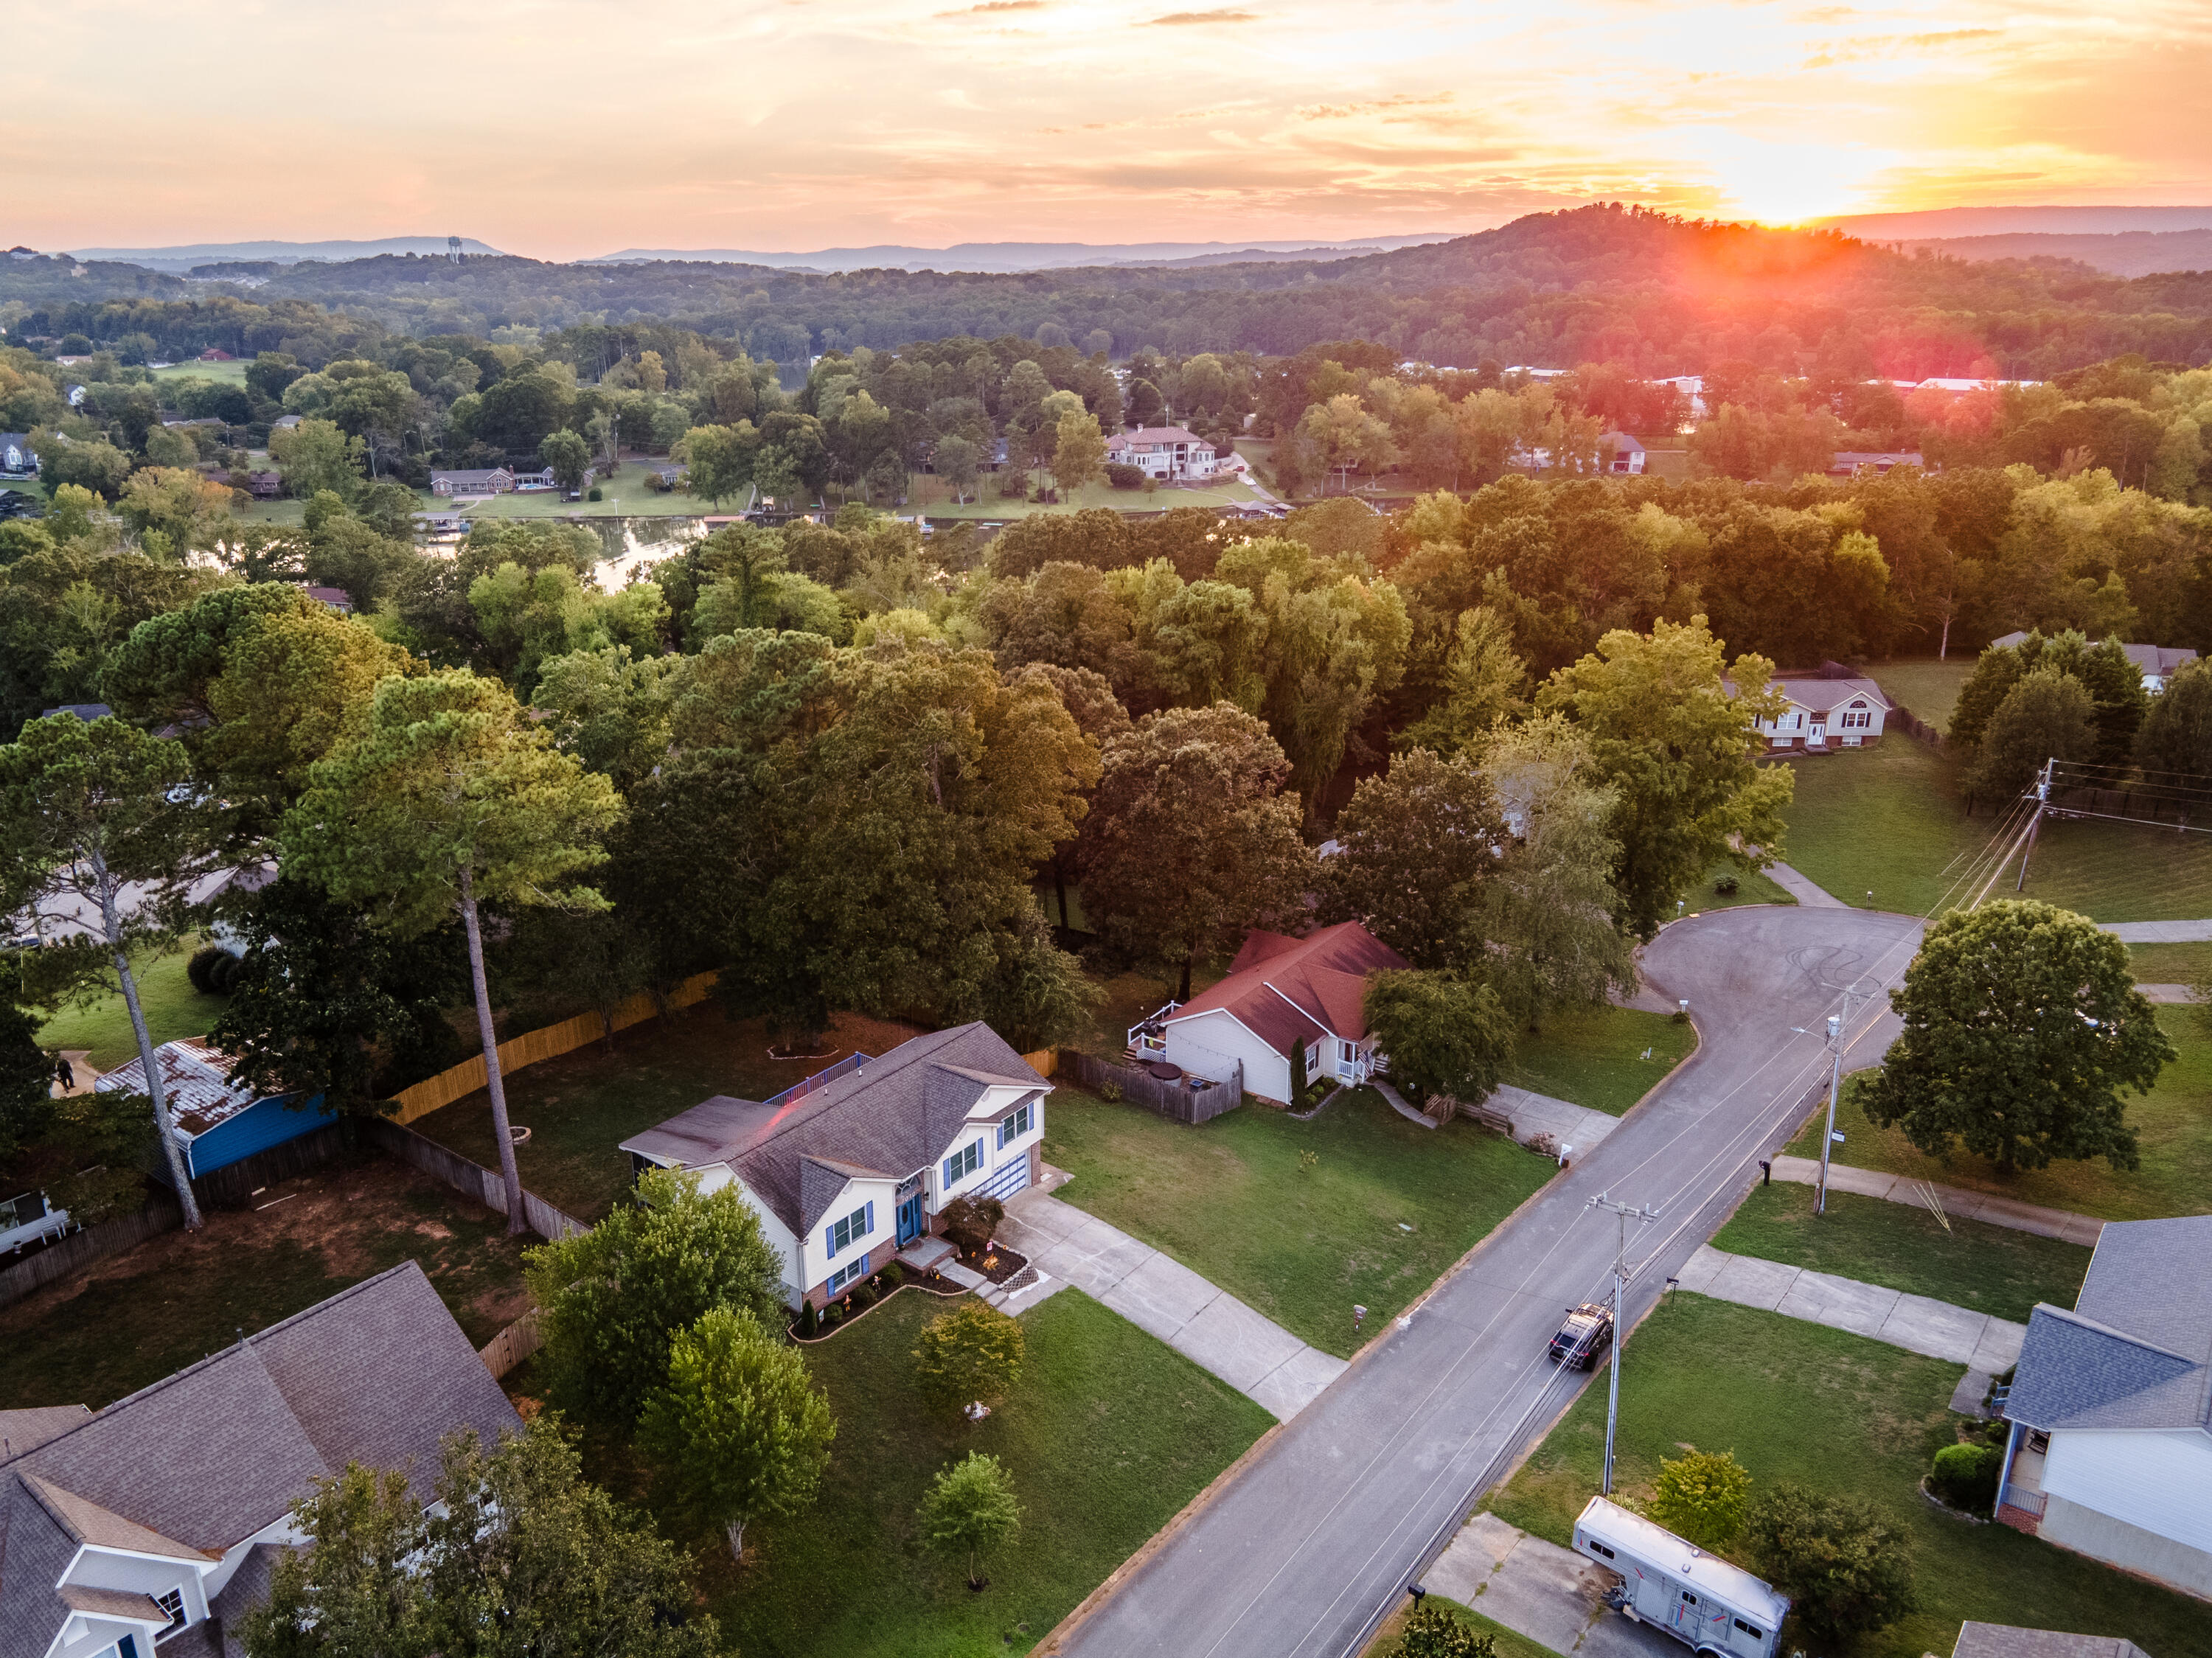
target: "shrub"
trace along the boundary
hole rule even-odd
[[[1118,489],[1134,489],[1141,487],[1146,476],[1142,468],[1125,464],[1108,462],[1105,465],[1105,475],[1109,486]]]
[[[1025,1354],[1025,1339],[1020,1326],[1012,1318],[979,1301],[968,1300],[926,1325],[913,1352],[919,1388],[928,1403],[949,1413],[974,1401],[993,1406],[1004,1399],[1019,1378]]]
[[[1908,1540],[1899,1527],[1864,1500],[1818,1492],[1784,1482],[1772,1487],[1753,1504],[1747,1527],[1747,1542],[1759,1573],[1796,1603],[1795,1610],[1806,1631],[1822,1643],[1842,1646],[1859,1633],[1892,1622],[1916,1608],[1913,1563]]]
[[[1734,896],[1739,891],[1739,878],[1734,875],[1727,875],[1714,882],[1714,891],[1722,896]]]
[[[586,497],[588,501],[594,502],[602,501],[604,498],[603,490],[599,486],[594,485],[588,491]]]
[[[230,959],[228,952],[213,945],[207,945],[195,951],[187,961],[186,969],[188,981],[195,990],[204,994],[216,993],[211,976],[214,967],[220,961]]]
[[[833,1328],[843,1321],[844,1309],[841,1303],[832,1303],[823,1308],[821,1316],[821,1326],[825,1330]]]
[[[1952,1508],[1985,1513],[1994,1509],[2004,1453],[1996,1446],[1985,1443],[1953,1443],[1936,1451],[1929,1479],[1930,1491]]]
[[[872,1282],[864,1281],[854,1286],[848,1298],[852,1311],[856,1314],[874,1305],[880,1296]]]
[[[1691,1452],[1677,1460],[1662,1460],[1660,1474],[1646,1512],[1650,1519],[1708,1552],[1724,1552],[1743,1529],[1752,1485],[1751,1477],[1731,1453]]]
[[[797,1333],[802,1339],[812,1339],[817,1335],[819,1327],[819,1317],[813,1303],[810,1300],[802,1303],[797,1323]]]
[[[213,993],[228,996],[234,987],[241,964],[239,957],[225,950],[217,950],[216,960],[210,963],[207,974],[210,987]]]
[[[906,1268],[901,1264],[894,1260],[886,1266],[878,1276],[883,1285],[886,1291],[898,1288],[905,1283],[907,1276]]]
[[[1406,1623],[1403,1638],[1392,1658],[1494,1658],[1494,1637],[1487,1632],[1478,1632],[1443,1606],[1421,1605],[1413,1611]]]
[[[942,1212],[945,1232],[963,1251],[973,1253],[987,1248],[1004,1217],[1004,1206],[994,1198],[971,1199],[964,1197],[954,1199]]]

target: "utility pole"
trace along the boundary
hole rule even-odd
[[[1620,1371],[1620,1355],[1625,1336],[1624,1316],[1625,1288],[1627,1274],[1626,1261],[1626,1224],[1632,1215],[1648,1224],[1659,1218],[1656,1209],[1632,1206],[1610,1199],[1608,1193],[1602,1193],[1589,1200],[1589,1208],[1603,1208],[1617,1214],[1620,1223],[1620,1236],[1613,1267],[1613,1337],[1602,1493],[1608,1496],[1612,1493]]]
[[[1850,1018],[1852,992],[1848,987],[1844,991],[1842,1012],[1828,1016],[1826,1025],[1828,1042],[1832,1057],[1832,1073],[1815,1211],[1816,1216],[1825,1214],[1832,1150],[1834,1139],[1834,1122],[1838,1095],[1843,1032]]]
[[[2041,817],[2047,807],[2056,758],[2047,758],[2036,782],[2037,807],[2030,823],[2028,835],[2015,888],[2016,892],[2023,890],[2029,859],[2033,853]]]

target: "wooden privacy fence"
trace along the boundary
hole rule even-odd
[[[1199,1125],[1234,1108],[1243,1102],[1242,1062],[1230,1079],[1193,1089],[1187,1078],[1165,1082],[1139,1068],[1107,1061],[1074,1049],[1060,1050],[1060,1063],[1081,1086],[1096,1092],[1117,1091],[1121,1098],[1186,1124]]]
[[[478,1352],[493,1378],[501,1378],[541,1347],[542,1339],[535,1309],[496,1333]]]
[[[501,1214],[507,1214],[507,1194],[501,1175],[389,1120],[364,1119],[361,1132],[368,1140]],[[586,1231],[590,1229],[526,1189],[523,1192],[524,1223],[542,1237],[551,1240]]]
[[[98,1261],[119,1254],[155,1236],[182,1227],[182,1214],[174,1200],[162,1194],[137,1212],[80,1230],[0,1271],[0,1306],[13,1304],[44,1285]]]
[[[560,1056],[659,1014],[664,1009],[691,1006],[704,999],[719,976],[710,971],[689,979],[662,1003],[647,993],[641,992],[621,1003],[609,1017],[589,1011],[500,1042],[497,1051],[503,1076],[539,1062]],[[391,1121],[403,1125],[485,1088],[489,1080],[483,1058],[479,1054],[404,1090],[393,1096],[397,1108]]]
[[[1901,730],[1931,749],[1941,750],[1943,744],[1942,734],[1914,714],[1903,704],[1896,704],[1885,718],[1886,729],[1893,726]]]

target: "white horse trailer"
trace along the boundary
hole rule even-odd
[[[1622,1587],[1607,1596],[1607,1603],[1634,1620],[1648,1623],[1711,1658],[1773,1658],[1790,1600],[1747,1571],[1698,1548],[1656,1524],[1601,1497],[1593,1497],[1575,1523],[1573,1550],[1620,1576]]]

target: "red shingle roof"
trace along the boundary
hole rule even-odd
[[[1165,1023],[1172,1023],[1216,1010],[1225,1011],[1279,1051],[1286,1052],[1326,1034],[1347,1041],[1358,1041],[1368,1033],[1363,1003],[1365,977],[1375,971],[1407,969],[1408,962],[1354,921],[1321,929],[1302,939],[1257,930],[1248,936],[1227,976],[1186,1004]]]

